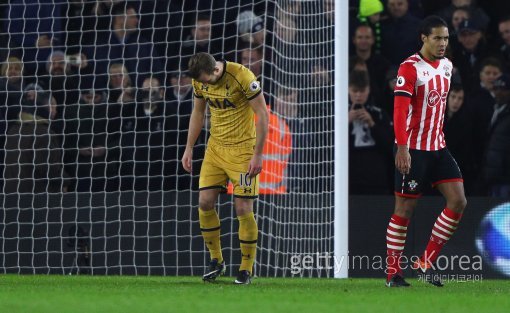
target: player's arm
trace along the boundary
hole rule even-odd
[[[409,152],[407,143],[408,139],[406,128],[406,121],[409,110],[410,98],[403,96],[395,95],[394,100],[394,128],[395,136],[397,144],[397,150],[395,158],[395,165],[401,174],[408,174],[410,170],[411,164],[411,157]]]
[[[189,128],[188,132],[186,148],[182,158],[182,163],[183,167],[186,171],[191,173],[192,167],[192,158],[193,148],[195,144],[197,139],[201,132],[203,127],[206,108],[206,103],[204,98],[194,96],[194,105],[189,124]]]
[[[254,154],[250,163],[248,173],[251,178],[259,174],[262,170],[262,155],[268,131],[268,125],[269,115],[266,106],[264,97],[261,91],[257,96],[249,101],[249,103],[257,117],[256,128],[256,142],[254,150]]]
[[[416,72],[415,67],[408,63],[405,63],[400,66],[394,93],[394,129],[397,146],[397,150],[395,158],[395,165],[401,174],[408,174],[411,167],[411,158],[408,146],[407,119],[409,112],[409,108],[416,81]]]

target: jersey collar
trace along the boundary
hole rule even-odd
[[[437,69],[437,67],[438,67],[440,63],[440,59],[438,59],[434,61],[432,61],[424,57],[421,53],[422,52],[418,52],[418,54],[420,57],[422,59],[427,63],[433,67]]]

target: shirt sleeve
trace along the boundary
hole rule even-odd
[[[198,98],[203,98],[203,95],[199,86],[198,82],[193,79],[192,78],[193,94],[194,96]]]
[[[258,82],[256,77],[255,76],[248,68],[244,67],[243,67],[240,72],[238,79],[244,94],[248,100],[254,99],[257,95],[261,93],[261,89],[260,82]]]
[[[414,94],[415,86],[417,78],[416,71],[415,67],[411,63],[402,63],[398,70],[397,79],[394,91],[394,96],[401,96],[410,97]]]

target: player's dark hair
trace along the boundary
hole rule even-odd
[[[446,22],[441,18],[440,17],[435,15],[431,15],[431,16],[426,17],[422,22],[420,26],[420,36],[422,35],[429,36],[432,32],[433,27],[434,28],[443,27],[449,28]]]
[[[196,54],[191,57],[188,63],[188,74],[194,79],[198,79],[201,73],[212,74],[216,65],[216,61],[213,56],[207,53],[201,52]]]
[[[480,73],[486,66],[490,66],[497,67],[502,72],[504,71],[504,67],[502,61],[501,63],[500,59],[493,57],[488,57],[484,59],[483,59],[480,65]]]
[[[359,89],[364,89],[369,86],[369,77],[368,72],[364,71],[356,70],[350,72],[349,77],[349,81],[348,86],[351,87]]]

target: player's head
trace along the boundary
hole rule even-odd
[[[448,44],[449,35],[447,23],[444,20],[437,16],[429,16],[423,20],[420,29],[420,36],[423,43],[422,53],[426,53],[426,56],[435,59],[439,59],[444,57],[446,52],[446,48]]]
[[[214,84],[220,77],[221,73],[220,69],[217,65],[214,57],[207,53],[201,52],[196,54],[191,57],[188,63],[188,72],[191,77],[197,81],[204,83],[210,83]]]

